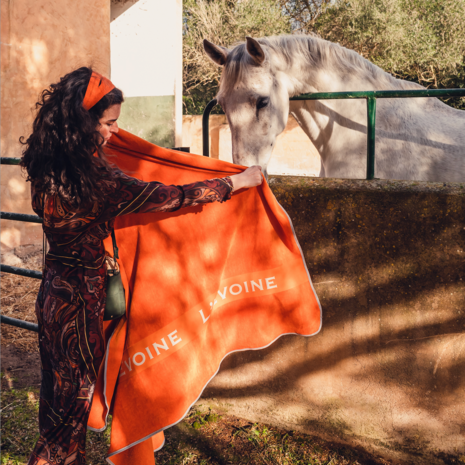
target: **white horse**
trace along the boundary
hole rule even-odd
[[[355,52],[333,43],[312,36],[294,35],[257,39],[250,38],[230,50],[204,40],[204,47],[207,54],[217,65],[224,66],[217,98],[227,116],[231,128],[233,159],[235,163],[245,165],[260,164],[265,172],[277,137],[285,128],[290,111],[320,153],[322,165],[320,176],[344,178],[366,178],[367,124],[366,103],[365,99],[300,101],[289,102],[289,98],[303,93],[352,91],[425,89],[421,85],[396,79]],[[375,174],[376,178],[434,181],[465,181],[465,111],[455,110],[435,98],[377,99]]]

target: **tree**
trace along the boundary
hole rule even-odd
[[[317,19],[306,22],[306,31],[317,33],[323,38],[338,43],[357,52],[386,71],[399,78],[417,82],[426,87],[437,88],[465,88],[465,0],[338,0],[332,5],[323,5]],[[449,99],[452,106],[465,109],[465,98],[460,99]],[[307,3],[307,0],[296,0],[300,3]]]
[[[184,114],[201,114],[209,101],[213,99],[217,92],[221,73],[221,68],[211,62],[204,52],[202,43],[205,38],[219,45],[228,47],[240,41],[244,41],[246,36],[259,37],[291,33],[291,25],[288,17],[284,16],[277,0],[184,0],[183,73],[183,88]]]
[[[290,18],[293,31],[303,31],[312,32],[316,21],[325,10],[333,3],[332,0],[278,0],[284,14]]]
[[[465,0],[184,0],[185,31],[183,48],[184,70],[184,111],[188,114],[200,114],[217,92],[221,70],[206,57],[202,45],[203,38],[227,47],[239,41],[243,41],[246,35],[257,37],[276,35],[297,31],[316,34],[323,38],[354,50],[386,71],[399,78],[417,82],[429,88],[465,88]],[[453,107],[465,109],[465,98],[448,100]]]

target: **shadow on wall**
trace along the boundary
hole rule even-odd
[[[58,2],[54,0],[26,0],[19,2],[1,2],[1,105],[2,109],[1,128],[1,137],[2,157],[21,157],[21,147],[18,141],[20,136],[28,136],[31,131],[35,104],[41,91],[67,73],[81,66],[91,65],[100,72],[108,76],[110,52],[109,44],[110,36],[109,24],[110,4],[105,1],[84,0],[80,2]],[[19,168],[2,166],[1,171],[1,210],[25,213],[33,213],[30,206],[29,185],[25,183]],[[2,221],[2,248],[10,249],[23,244],[38,243],[42,236],[32,232],[27,223],[9,222]]]
[[[290,429],[297,429],[360,446],[393,459],[417,463],[456,463],[465,453],[465,254],[464,189],[459,185],[446,186],[442,184],[380,181],[371,182],[363,181],[280,177],[272,179],[271,186],[276,196],[291,217],[323,309],[323,330],[315,337],[285,336],[267,349],[233,354],[224,361],[219,374],[208,387],[202,400],[254,421],[263,421]]]

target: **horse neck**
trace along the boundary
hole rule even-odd
[[[289,67],[285,71],[294,84],[294,89],[291,89],[290,96],[313,92],[330,92],[380,90],[419,88],[417,84],[395,79],[371,63],[365,63],[363,58],[359,57],[360,61],[359,65],[347,62],[344,57],[338,58],[338,53],[331,53],[331,47],[340,47],[334,44],[328,44],[324,50],[323,54],[314,54],[310,56],[302,53],[296,52]],[[308,41],[318,40],[309,37]]]

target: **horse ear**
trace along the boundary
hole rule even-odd
[[[220,66],[224,66],[226,62],[227,57],[229,53],[229,50],[223,47],[214,44],[205,39],[203,41],[203,46],[206,53],[211,60]]]
[[[249,54],[258,65],[260,65],[264,62],[265,58],[265,54],[260,44],[254,39],[250,37],[246,37],[246,47],[247,51]]]

